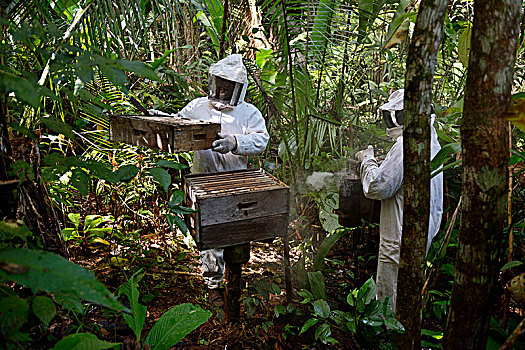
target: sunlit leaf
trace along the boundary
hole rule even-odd
[[[190,332],[198,327],[208,320],[212,315],[210,311],[204,310],[198,305],[194,305],[187,303],[175,306],[161,316],[161,317],[153,327],[146,338],[145,344],[156,350],[166,350],[173,346]]]
[[[149,172],[152,176],[162,187],[165,191],[166,192],[168,192],[169,187],[171,184],[171,176],[166,170],[162,168],[156,167],[157,168],[153,168],[149,169]]]
[[[318,321],[318,319],[316,318],[311,318],[307,320],[302,327],[300,332],[299,335],[307,331],[311,326],[315,325]]]

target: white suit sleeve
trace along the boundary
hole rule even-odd
[[[403,142],[401,136],[388,153],[385,159],[379,167],[375,158],[370,158],[361,164],[361,176],[363,187],[363,191],[366,197],[371,199],[382,200],[388,198],[393,197],[401,187],[403,182]]]
[[[186,118],[192,118],[192,116],[191,111],[193,110],[198,99],[193,99],[195,100],[190,101],[183,109],[179,111],[178,115],[179,115]]]
[[[269,135],[266,128],[264,119],[259,110],[255,110],[247,120],[242,134],[236,134],[234,135],[237,140],[237,147],[233,152],[234,154],[241,155],[254,155],[262,153],[266,147],[269,139]]]

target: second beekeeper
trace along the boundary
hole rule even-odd
[[[365,196],[372,199],[381,200],[380,225],[380,241],[376,281],[377,291],[377,299],[383,300],[387,296],[391,296],[395,308],[397,289],[398,268],[402,236],[403,210],[403,181],[404,177],[403,162],[403,116],[404,88],[393,92],[390,96],[388,102],[380,107],[387,128],[385,133],[396,142],[395,143],[380,166],[374,156],[374,151],[371,145],[366,149],[357,153],[356,158],[361,163],[360,172]],[[431,178],[430,189],[430,210],[428,236],[426,249],[427,253],[435,236],[439,231],[443,210],[443,172]],[[433,125],[435,116],[432,111],[431,120],[431,159],[438,153],[441,148],[438,141],[437,133]]]

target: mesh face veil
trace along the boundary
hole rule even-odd
[[[240,102],[240,98],[243,88],[244,84],[229,80],[225,79],[221,77],[209,74],[209,89],[208,98],[231,106],[236,106]]]
[[[243,102],[246,91],[248,85],[247,72],[242,60],[242,56],[238,54],[232,54],[214,64],[211,65],[208,73],[209,81],[209,90],[208,97],[210,100],[219,102],[227,106],[233,107]]]
[[[404,125],[403,124],[403,111],[401,110],[382,110],[382,113],[383,119],[387,128],[392,128],[396,127]]]

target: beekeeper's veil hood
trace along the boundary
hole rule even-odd
[[[383,119],[387,128],[399,127],[403,125],[403,109],[404,93],[404,89],[400,89],[393,92],[389,97],[388,102],[378,108],[382,111]]]
[[[239,54],[232,54],[214,64],[211,65],[209,69],[209,91],[208,98],[213,101],[217,101],[225,104],[230,107],[233,107],[243,102],[245,97],[248,84],[247,72],[242,60],[242,56]],[[220,101],[217,86],[217,77],[230,81],[235,83],[231,97],[227,101],[221,100]]]
[[[402,136],[403,130],[403,115],[404,93],[404,89],[400,89],[393,92],[389,97],[388,102],[378,108],[381,110],[384,122],[387,127],[386,132],[388,136],[395,140],[400,136]],[[435,107],[431,106],[431,124],[432,126],[435,120],[434,108]]]

